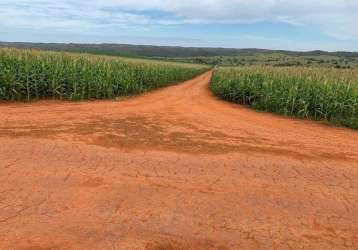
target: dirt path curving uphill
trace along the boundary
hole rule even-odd
[[[44,101],[27,104],[0,104],[0,249],[218,249],[358,249],[358,133],[352,130],[331,127],[312,122],[286,118],[258,112],[216,100],[207,89],[211,71],[191,81],[127,100],[72,103],[55,101]]]

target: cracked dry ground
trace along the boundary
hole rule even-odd
[[[358,133],[352,130],[331,127],[313,122],[287,118],[265,113],[260,113],[215,99],[208,89],[211,71],[190,81],[137,97],[122,100],[73,103],[54,101],[43,101],[32,103],[0,103],[0,249],[232,249],[358,249]]]

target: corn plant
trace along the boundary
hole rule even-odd
[[[215,71],[211,85],[211,91],[222,99],[245,105],[249,105],[256,109],[265,111],[311,119],[327,121],[336,124],[358,129],[358,70],[317,68],[295,67],[286,68],[260,67],[255,66],[253,67],[231,68],[221,68]]]
[[[190,64],[169,63],[157,61],[132,59],[127,59],[115,57],[53,52],[46,52],[31,50],[7,49],[0,49],[0,100],[13,101],[27,101],[46,98],[55,99],[77,100],[92,99],[103,99],[126,95],[133,95],[179,82],[187,80],[207,70],[209,67]]]

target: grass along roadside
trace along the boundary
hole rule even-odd
[[[239,104],[248,105],[258,110],[266,111],[281,114],[329,122],[333,124],[358,129],[358,70],[351,70],[296,67],[285,68],[261,67],[253,66],[255,67],[221,68],[215,70],[210,87],[213,93],[222,99]]]
[[[190,79],[208,70],[209,67],[201,65],[163,62],[151,60],[132,59],[115,57],[61,52],[48,52],[31,50],[9,49],[0,49],[0,100],[7,101],[26,101],[49,98],[56,99],[75,100],[98,99],[105,99],[142,93],[151,90]]]

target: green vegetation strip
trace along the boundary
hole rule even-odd
[[[211,85],[211,89],[215,95],[225,100],[244,105],[249,105],[255,109],[299,117],[326,121],[338,125],[346,126],[351,128],[358,129],[358,70],[344,70],[321,68],[293,67],[287,68],[260,67],[256,66],[254,67],[228,68],[220,68],[214,72]]]
[[[113,97],[137,94],[190,79],[208,70],[209,67],[190,64],[170,63],[149,60],[125,59],[117,57],[99,56],[84,54],[77,54],[53,52],[45,52],[30,50],[6,49],[0,49],[0,100],[11,101],[27,101],[46,98],[72,100],[99,99],[115,98]]]

